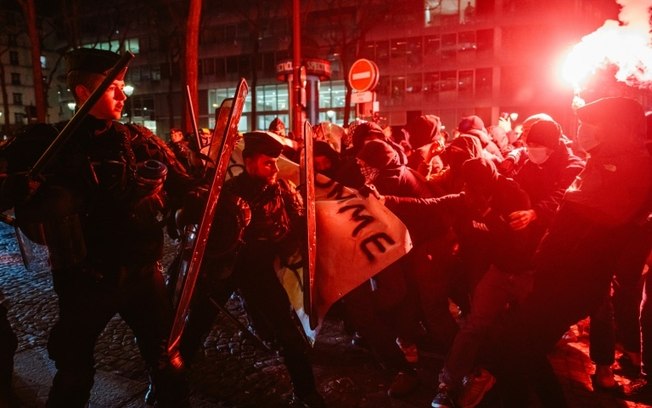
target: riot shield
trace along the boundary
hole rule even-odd
[[[177,281],[178,295],[175,295],[175,315],[170,335],[168,341],[168,351],[174,360],[179,356],[179,346],[189,312],[190,304],[197,280],[213,221],[222,186],[226,175],[232,152],[238,140],[238,125],[248,90],[248,86],[245,80],[241,79],[236,89],[233,100],[226,103],[225,109],[229,111],[225,121],[220,122],[221,109],[216,120],[216,128],[212,142],[218,145],[219,149],[216,153],[215,169],[208,193],[204,211],[200,222],[191,232],[180,248],[181,268]]]
[[[304,124],[303,135],[303,148],[301,154],[300,183],[305,187],[305,197],[306,233],[305,241],[302,255],[303,257],[303,282],[304,310],[309,317],[309,321],[311,329],[315,329],[318,325],[317,316],[313,313],[314,285],[314,277],[316,265],[316,224],[315,203],[313,145],[314,136],[311,124],[307,120]]]

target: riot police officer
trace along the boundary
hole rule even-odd
[[[277,257],[282,261],[297,251],[305,226],[305,221],[302,196],[290,182],[277,178],[278,171],[277,162],[284,146],[279,136],[267,131],[255,131],[244,134],[245,147],[243,151],[244,172],[225,182],[219,204],[221,212],[231,207],[233,214],[245,213],[241,244],[234,247],[232,253],[210,258],[217,252],[210,247],[219,238],[216,233],[209,238],[207,253],[202,264],[200,281],[191,306],[188,322],[181,341],[181,353],[188,362],[200,346],[202,338],[210,331],[218,310],[210,303],[214,301],[224,304],[235,289],[239,290],[256,330],[270,335],[274,343],[279,345],[294,388],[293,403],[307,407],[324,407],[324,401],[316,389],[315,381],[309,357],[309,347],[292,316],[292,311],[287,295],[276,274],[274,264]],[[230,275],[224,273],[225,264],[233,271]],[[236,207],[226,203],[239,203]]]
[[[14,355],[17,347],[17,339],[7,318],[7,310],[5,306],[5,299],[3,294],[0,290],[0,407],[11,407],[15,402],[11,384],[12,383]]]
[[[10,174],[3,189],[5,195],[11,196],[19,225],[33,240],[48,245],[54,288],[58,296],[59,318],[50,333],[48,351],[57,368],[47,403],[47,407],[84,407],[89,399],[94,380],[94,348],[96,340],[111,318],[118,313],[132,329],[153,381],[158,385],[160,406],[181,407],[188,405],[188,392],[182,368],[171,363],[166,346],[172,319],[172,308],[167,295],[160,263],[163,243],[162,226],[171,206],[180,201],[193,182],[164,143],[146,128],[118,123],[125,103],[124,82],[125,67],[113,80],[43,172],[40,180],[26,180],[18,174],[33,163],[34,151],[39,152],[59,133],[57,128],[46,125],[36,126],[5,149]],[[89,99],[121,57],[117,53],[102,50],[82,48],[71,51],[66,55],[68,85],[79,107]]]

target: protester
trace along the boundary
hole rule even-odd
[[[503,156],[499,148],[493,141],[486,128],[482,119],[476,115],[471,115],[462,118],[459,123],[457,128],[461,136],[462,135],[469,135],[478,138],[483,149],[482,153],[483,157],[493,161],[497,165],[503,161]]]
[[[634,241],[628,257],[626,256],[622,258],[626,265],[630,265],[632,270],[641,266],[642,256],[647,256],[642,265],[643,281],[643,289],[640,304],[639,324],[640,336],[640,347],[637,353],[633,352],[632,347],[625,348],[623,356],[640,374],[640,378],[633,382],[627,393],[629,399],[652,404],[652,383],[651,379],[652,373],[652,208],[648,208],[649,213],[646,220],[638,231],[638,237],[634,237]],[[652,157],[652,112],[646,112],[646,138],[645,142],[648,152]]]
[[[444,151],[444,141],[441,132],[441,122],[440,118],[434,115],[423,115],[413,119],[406,125],[408,153],[408,166],[426,177],[433,173],[439,172],[443,167],[443,163],[439,155]]]
[[[391,397],[401,397],[414,391],[418,385],[416,373],[397,344],[397,337],[405,340],[405,344],[415,345],[418,323],[418,303],[408,275],[408,257],[386,268],[371,279],[354,289],[342,299],[347,318],[369,346],[383,366],[394,373],[395,377],[387,391]],[[392,194],[411,197],[426,197],[431,196],[425,179],[415,171],[402,164],[398,153],[393,146],[379,138],[365,142],[356,157],[365,185],[373,185],[382,194]]]
[[[59,317],[50,334],[47,350],[57,369],[47,403],[48,407],[85,407],[94,381],[94,349],[97,338],[114,315],[118,312],[132,330],[153,381],[159,390],[159,407],[188,407],[188,390],[182,367],[171,362],[166,347],[172,319],[172,309],[168,299],[160,264],[163,242],[161,219],[167,216],[175,203],[180,203],[192,184],[190,178],[163,142],[145,128],[119,123],[126,96],[123,91],[126,68],[116,77],[81,121],[78,127],[49,163],[38,181],[28,180],[20,174],[54,137],[56,129],[46,125],[36,126],[3,151],[9,162],[9,176],[2,191],[11,196],[19,225],[32,240],[48,246],[54,289],[58,296]],[[120,55],[108,51],[84,48],[73,50],[66,54],[68,84],[78,106],[82,106],[118,60]]]
[[[285,124],[280,118],[276,117],[270,122],[268,129],[268,131],[272,132],[282,137],[290,137],[287,133]]]
[[[460,192],[463,186],[463,181],[460,170],[463,163],[469,159],[483,156],[483,150],[478,138],[470,135],[460,135],[452,140],[441,155],[446,167],[436,174],[431,174],[428,178],[431,185],[431,189],[440,195]]]
[[[313,154],[315,171],[323,174],[332,179],[337,175],[340,170],[341,162],[341,153],[342,139],[345,133],[344,129],[330,122],[323,122],[313,127],[314,135]]]
[[[168,142],[168,146],[172,151],[179,162],[183,165],[187,172],[195,176],[200,177],[203,172],[203,164],[197,153],[191,149],[190,144],[180,129],[174,128],[170,130],[170,139]]]
[[[496,361],[505,406],[524,407],[530,391],[534,390],[544,406],[555,407],[566,407],[562,391],[546,356],[570,325],[585,317],[599,307],[609,286],[619,258],[630,243],[631,232],[649,213],[649,200],[652,183],[652,159],[644,147],[645,120],[641,104],[629,98],[613,97],[600,99],[577,109],[577,115],[581,123],[578,132],[579,145],[589,153],[586,167],[566,193],[547,233],[539,246],[535,259],[535,279],[534,290],[515,314],[500,339],[502,353]]]
[[[552,117],[545,113],[537,113],[526,118],[520,126],[521,132],[514,134],[518,137],[509,143],[515,147],[504,156],[504,160],[497,166],[500,172],[507,177],[513,177],[518,172],[525,162],[527,158],[524,142],[533,124],[539,121],[554,121]]]
[[[469,395],[464,394],[464,383],[482,381],[484,388],[478,398],[496,381],[485,369],[474,373],[480,348],[508,304],[526,297],[531,285],[531,263],[526,249],[531,239],[528,228],[514,229],[509,224],[509,216],[515,211],[529,209],[530,205],[528,196],[515,182],[500,175],[491,161],[483,158],[474,158],[464,162],[461,169],[465,184],[462,193],[427,199],[414,199],[385,196],[385,204],[405,221],[410,232],[424,228],[434,233],[441,228],[441,217],[450,217],[459,241],[460,249],[468,259],[467,265],[474,267],[480,279],[473,293],[471,310],[455,339],[439,377],[440,382],[438,392],[432,403],[432,407],[455,407],[458,402],[463,406],[468,406]],[[419,214],[418,221],[416,216],[409,214]]]

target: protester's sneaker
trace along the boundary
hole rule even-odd
[[[479,368],[473,373],[464,379],[462,392],[457,400],[457,403],[460,408],[474,408],[480,403],[488,391],[492,388],[496,381],[495,377],[489,372],[483,368]]]
[[[417,388],[419,382],[416,373],[405,371],[400,371],[390,385],[387,391],[388,396],[395,398],[401,397],[411,393]]]
[[[448,392],[444,389],[440,389],[436,396],[434,398],[431,403],[431,408],[455,408],[457,407]]]
[[[652,403],[652,383],[645,379],[640,379],[631,383],[629,389],[625,393],[625,399],[636,402],[645,403]]]
[[[155,406],[156,402],[156,398],[155,389],[153,384],[150,379],[150,381],[144,397],[146,406]]]
[[[317,391],[313,391],[302,395],[297,394],[296,392],[292,394],[291,406],[294,408],[326,408],[326,404],[323,398]]]

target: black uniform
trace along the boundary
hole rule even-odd
[[[207,253],[202,265],[201,274],[191,306],[189,319],[182,338],[181,352],[185,360],[189,361],[200,346],[202,339],[210,330],[218,311],[212,304],[211,299],[223,305],[235,289],[239,290],[257,330],[268,333],[280,347],[298,399],[311,406],[321,406],[321,400],[315,388],[315,382],[308,354],[309,348],[293,318],[293,312],[288,297],[277,276],[274,267],[275,258],[279,256],[282,260],[296,251],[304,224],[302,198],[294,186],[281,179],[271,185],[244,172],[225,182],[219,205],[224,212],[225,202],[234,202],[236,197],[244,200],[249,208],[251,217],[244,231],[242,242],[234,257],[211,257],[211,242],[217,238],[217,233],[209,239]],[[224,278],[225,263],[229,264],[232,274]],[[280,150],[273,157],[278,157]]]
[[[0,406],[10,406],[11,396],[12,396],[11,385],[13,370],[13,360],[17,345],[17,339],[7,318],[7,311],[5,307],[5,298],[0,290]]]
[[[83,407],[88,400],[94,380],[94,349],[97,338],[113,316],[118,312],[134,332],[140,351],[158,388],[161,406],[179,407],[187,404],[187,386],[179,368],[170,364],[166,345],[172,319],[172,309],[166,291],[160,263],[163,243],[162,225],[171,204],[178,204],[192,181],[162,141],[146,129],[87,116],[45,171],[41,186],[29,198],[20,193],[24,185],[18,176],[10,177],[5,185],[4,194],[12,198],[19,224],[32,239],[48,246],[54,286],[59,302],[59,318],[52,330],[48,344],[49,356],[55,361],[57,370],[48,400],[48,407]],[[10,174],[18,174],[25,163],[34,163],[20,154],[37,139],[44,146],[56,135],[56,128],[40,125],[18,138],[6,150]]]

